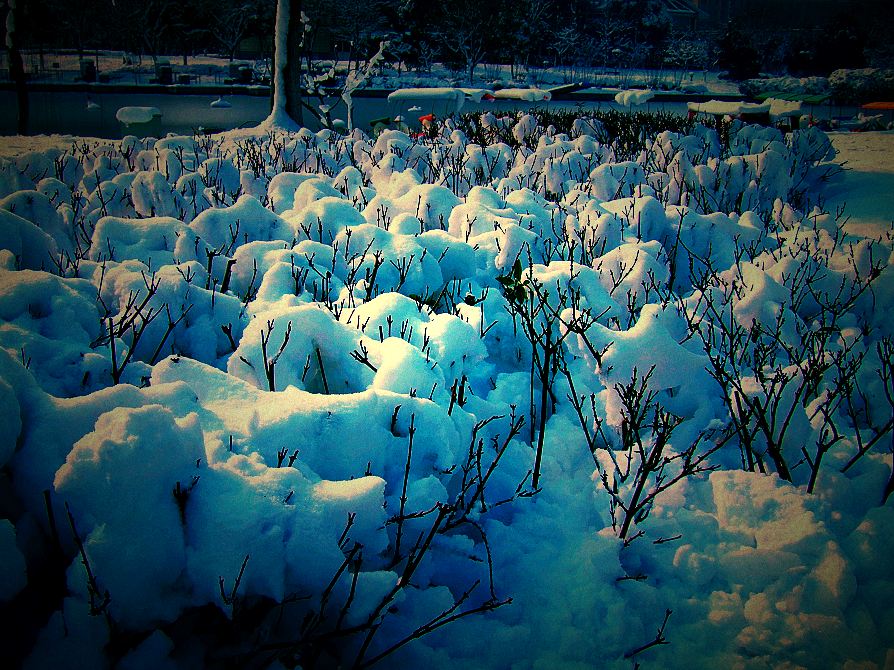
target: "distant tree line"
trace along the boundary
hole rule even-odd
[[[313,43],[319,56],[334,55],[335,50],[362,57],[375,48],[380,39],[391,39],[394,58],[411,67],[426,67],[433,61],[454,63],[460,66],[482,59],[522,65],[556,65],[584,58],[600,63],[625,63],[644,64],[660,59],[671,26],[669,17],[656,0],[304,0],[303,8],[315,33]],[[119,49],[145,54],[186,54],[212,52],[231,56],[246,37],[271,44],[276,0],[78,0],[45,0],[25,3],[25,20],[29,43],[36,48]]]
[[[743,79],[757,76],[758,72],[787,73],[795,76],[828,75],[834,70],[869,67],[894,68],[894,14],[887,3],[868,0],[860,4],[841,2],[841,10],[812,23],[800,20],[789,25],[780,22],[778,15],[758,11],[763,3],[758,2],[752,13],[737,16],[717,37],[717,67],[729,71],[732,78]]]
[[[189,56],[200,53],[234,54],[241,40],[253,36],[271,35],[275,12],[275,0],[76,0],[43,0],[39,2],[26,1],[25,18],[29,45],[33,48],[57,49],[62,48],[84,52],[96,49],[116,49],[147,56],[174,55]]]
[[[794,74],[827,74],[834,68],[890,64],[891,20],[882,3],[866,0],[864,13],[847,12],[821,28],[792,30],[762,13],[740,14],[726,30],[689,32],[676,27],[663,2],[656,0],[302,0],[312,33],[308,42],[316,57],[364,59],[376,51],[379,40],[390,39],[389,58],[399,66],[425,71],[436,61],[468,73],[483,61],[513,65],[513,72],[543,66],[721,68],[740,78],[762,71],[788,71]],[[20,41],[26,48],[119,49],[150,56],[216,53],[233,58],[248,39],[257,53],[271,53],[276,0],[77,0],[23,1]]]

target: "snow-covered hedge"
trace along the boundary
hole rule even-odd
[[[834,97],[839,101],[861,103],[875,101],[890,101],[894,96],[894,69],[866,68],[862,69],[842,69],[832,72],[828,79]]]
[[[744,80],[739,85],[741,92],[748,97],[755,97],[763,93],[780,92],[795,94],[827,94],[830,90],[829,81],[827,77],[812,76],[808,77],[779,76]]]
[[[299,132],[74,143],[3,159],[0,183],[0,458],[5,482],[0,529],[3,609],[24,631],[5,653],[25,668],[330,667],[625,667],[644,658],[664,667],[882,667],[894,657],[891,476],[889,445],[894,411],[892,239],[852,238],[820,207],[822,182],[835,170],[830,140],[815,128],[792,133],[738,124],[718,131],[678,119],[670,130],[646,118],[484,114],[446,123],[423,137]]]

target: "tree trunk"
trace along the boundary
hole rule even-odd
[[[10,66],[11,76],[15,84],[16,95],[17,99],[17,133],[21,135],[28,135],[29,101],[23,62],[20,52],[16,49],[10,49]]]
[[[304,33],[304,27],[301,21],[303,0],[279,0],[277,21],[281,21],[281,12],[284,6],[288,14],[288,23],[283,36],[277,30],[277,37],[285,37],[286,45],[277,45],[277,53],[285,53],[286,63],[282,69],[285,107],[285,111],[292,120],[299,124],[303,124],[303,111],[301,101],[301,89],[302,53]]]
[[[17,101],[17,133],[25,136],[28,132],[29,102],[24,65],[19,46],[17,26],[18,12],[15,0],[8,0],[8,10],[12,16],[7,19],[7,33],[6,40],[9,53],[9,60],[10,76],[15,85]]]

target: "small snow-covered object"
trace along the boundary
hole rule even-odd
[[[493,93],[495,99],[506,99],[521,100],[531,102],[549,101],[552,97],[551,92],[547,90],[534,88],[525,89],[523,88],[507,88],[498,90]]]
[[[162,113],[157,107],[145,106],[127,106],[118,109],[116,113],[116,120],[126,125],[143,124],[150,123],[153,119],[162,117]]]
[[[729,102],[716,100],[711,100],[704,103],[699,103],[691,102],[687,103],[687,108],[690,113],[703,113],[718,116],[726,116],[737,117],[744,114],[753,115],[769,113],[771,109],[770,102],[760,103]]]
[[[801,118],[803,103],[799,101],[794,101],[772,98],[770,98],[764,101],[770,103],[770,115],[773,120],[781,118],[794,117]]]
[[[126,135],[152,136],[157,137],[161,135],[161,123],[162,113],[160,109],[156,107],[133,106],[120,108],[116,113],[116,118],[121,125],[122,133]]]
[[[466,98],[466,94],[462,89],[445,87],[437,88],[408,88],[396,90],[389,94],[388,99],[389,104],[407,104],[418,105],[428,109],[433,109],[444,114],[457,113],[461,110]]]
[[[651,89],[631,89],[622,91],[616,94],[614,98],[615,102],[625,107],[643,104],[654,98],[655,94]]]

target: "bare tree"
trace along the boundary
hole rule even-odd
[[[578,49],[581,37],[577,30],[574,26],[570,25],[562,28],[555,34],[553,43],[550,48],[554,53],[556,57],[555,62],[555,66],[564,66],[568,64],[566,59],[569,54],[575,53]]]
[[[470,84],[474,81],[474,70],[483,60],[486,54],[486,40],[491,27],[491,16],[483,4],[474,0],[465,0],[461,2],[449,3],[445,10],[442,30],[439,36],[448,49],[463,60]]]
[[[259,16],[258,0],[240,0],[227,5],[212,13],[212,22],[210,26],[210,33],[226,52],[230,61],[234,60],[237,49],[250,30],[253,22],[257,20]]]

